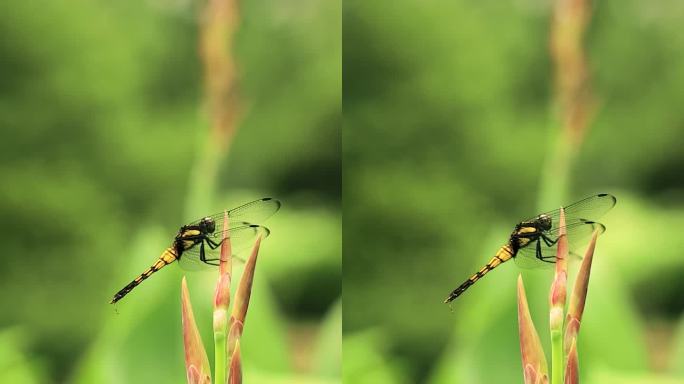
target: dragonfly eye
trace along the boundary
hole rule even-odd
[[[203,219],[201,223],[203,228],[202,228],[205,233],[213,233],[215,230],[215,221],[210,217],[206,217],[208,218]]]
[[[548,215],[539,215],[538,222],[542,230],[547,230],[551,229],[552,225],[552,219]]]

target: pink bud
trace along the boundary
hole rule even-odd
[[[537,383],[544,376],[548,377],[548,368],[544,352],[537,332],[535,328],[530,314],[523,283],[522,276],[518,277],[518,313],[519,331],[521,354],[525,378],[525,383]]]
[[[185,277],[183,277],[181,290],[182,312],[182,323],[184,343],[186,369],[188,381],[193,384],[199,384],[210,383],[210,368],[208,359],[196,324],[190,300]]]

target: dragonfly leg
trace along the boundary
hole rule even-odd
[[[554,240],[552,240],[546,235],[542,233],[541,236],[547,246],[550,247],[554,245],[558,242],[558,238]]]
[[[219,247],[223,242],[224,240],[221,241],[217,243],[212,240],[208,238],[204,239],[206,240],[208,244],[211,249],[215,249]]]
[[[551,260],[556,258],[554,257],[556,256],[543,256],[541,249],[541,240],[537,238],[536,245],[536,253],[535,257],[544,262],[549,263],[554,263],[556,262]]]
[[[553,256],[543,256],[541,249],[541,240],[538,238],[536,242],[536,258],[544,262],[551,263],[555,263],[555,261],[551,261],[548,259],[555,259],[555,257]]]
[[[204,246],[204,242],[203,240],[200,244],[200,249],[199,256],[201,261],[206,263],[206,259]]]
[[[541,249],[541,241],[538,239],[537,238],[536,245],[536,258],[543,260],[543,257]]]

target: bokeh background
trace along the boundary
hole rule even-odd
[[[684,266],[682,229],[684,225],[684,110],[684,36],[679,32],[684,21],[684,6],[679,2],[597,1],[586,10],[590,17],[583,39],[587,78],[574,103],[581,108],[572,124],[566,124],[562,71],[581,74],[581,52],[549,54],[555,1],[429,1],[343,1],[343,114],[344,382],[359,383],[522,383],[516,304],[516,279],[522,271],[534,320],[548,354],[548,295],[552,272],[522,270],[508,263],[493,271],[450,306],[441,303],[448,293],[488,261],[520,220],[595,193],[608,192],[617,196],[618,204],[603,220],[608,229],[598,242],[579,342],[580,368],[583,383],[684,383]],[[567,15],[570,25],[581,1],[567,1]]]
[[[102,1],[30,2],[10,0],[0,3],[0,130],[0,230],[3,234],[0,277],[0,383],[186,383],[180,316],[180,281],[186,275],[198,323],[213,364],[211,305],[217,272],[186,273],[173,264],[150,278],[114,307],[108,303],[114,293],[153,263],[183,223],[265,196],[274,196],[284,203],[279,213],[265,223],[273,233],[262,244],[242,345],[243,372],[248,383],[339,383],[341,368],[341,231],[340,176],[341,4],[336,1],[241,2],[231,22],[236,33],[217,43],[230,45],[238,82],[232,95],[239,104],[240,116],[234,120],[235,135],[218,135],[203,87],[206,80],[199,44],[204,1]],[[242,268],[236,265],[234,283]]]

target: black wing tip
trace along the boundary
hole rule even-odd
[[[269,236],[271,231],[270,230],[269,228],[265,227],[262,226],[263,232],[263,236],[264,238]]]
[[[258,201],[265,202],[273,202],[275,206],[275,210],[274,213],[278,211],[282,206],[282,204],[280,200],[270,197],[265,197],[261,199]]]
[[[272,197],[265,197],[260,200],[262,201],[272,201],[278,205],[279,207],[281,204],[280,200],[276,199]]]
[[[607,193],[600,193],[596,195],[599,197],[608,197],[615,203],[617,200],[615,196],[611,194]]]
[[[594,221],[584,219],[580,219],[580,221],[584,224],[588,224],[599,228],[600,229],[600,233],[604,233],[606,231],[606,227],[604,224]]]
[[[250,224],[249,227],[252,228],[253,228],[259,231],[262,231],[263,235],[263,237],[268,237],[270,234],[270,229],[264,226],[256,224]]]

